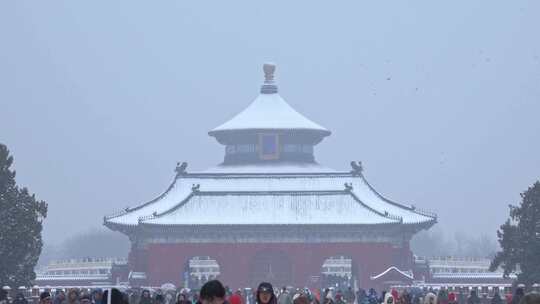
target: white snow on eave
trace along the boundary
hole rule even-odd
[[[139,218],[152,215],[154,212],[158,213],[162,213],[172,208],[187,197],[192,191],[191,189],[192,185],[183,183],[181,179],[177,179],[172,188],[159,199],[144,206],[121,215],[107,219],[108,223],[124,225],[138,225]]]
[[[358,178],[355,178],[352,183],[353,189],[353,193],[363,202],[372,208],[382,213],[387,212],[391,215],[403,218],[403,224],[411,224],[428,222],[433,220],[433,218],[417,213],[412,210],[394,205],[388,202],[372,189],[362,177]]]
[[[279,94],[260,94],[248,107],[228,121],[221,125],[215,128],[211,132],[234,130],[245,130],[258,129],[281,130],[287,129],[300,130],[313,130],[329,132],[329,130],[310,120],[295,110],[287,103],[283,100]]]
[[[403,271],[399,270],[397,267],[393,266],[390,267],[381,273],[375,276],[370,276],[371,280],[375,280],[385,275],[389,272],[393,270],[410,279],[411,279],[415,278],[410,273]]]

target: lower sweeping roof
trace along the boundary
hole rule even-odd
[[[281,172],[265,173],[261,170],[235,168],[230,170],[223,167],[202,172],[186,173],[178,175],[167,191],[152,201],[105,218],[105,224],[135,227],[141,225],[321,225],[421,224],[436,221],[436,215],[417,210],[415,207],[399,204],[385,198],[375,191],[361,174],[323,170],[317,173],[313,166],[305,173],[293,172],[292,166]]]

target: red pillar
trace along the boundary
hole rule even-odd
[[[148,267],[148,249],[140,246],[136,243],[132,243],[130,251],[128,255],[128,261],[129,269],[136,272],[146,272]]]

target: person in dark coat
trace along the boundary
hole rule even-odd
[[[79,291],[76,289],[73,288],[69,290],[67,298],[67,303],[70,304],[79,304]]]
[[[176,304],[191,304],[191,302],[192,301],[188,300],[187,294],[183,293],[179,293],[181,294],[178,294]]]
[[[17,293],[17,294],[13,302],[11,303],[16,304],[28,304],[28,302],[24,296],[23,293]]]
[[[150,291],[145,289],[144,291],[143,289],[139,302],[139,304],[152,304],[152,299],[150,293]],[[135,304],[134,302],[133,304]]]
[[[522,287],[518,287],[515,292],[515,293],[512,298],[511,304],[519,304],[525,293],[524,294],[524,289]]]
[[[92,299],[94,304],[102,304],[102,298],[103,292],[102,290],[98,288],[99,289],[94,289],[92,292]]]
[[[128,304],[124,302],[124,297],[122,293],[118,289],[114,288],[113,288],[111,290],[110,288],[111,295],[110,297],[111,303],[108,303],[109,297],[109,290],[105,290],[103,293],[102,303],[105,304]]]
[[[226,300],[226,290],[220,281],[216,280],[212,280],[207,282],[201,287],[199,299],[202,304],[221,304],[228,303]]]
[[[493,304],[503,304],[503,301],[500,295],[498,290],[496,290],[492,298],[490,303]]]
[[[50,304],[52,303],[51,294],[47,291],[45,291],[40,294],[40,298],[39,303],[42,304]]]
[[[277,304],[277,299],[274,293],[274,291],[273,287],[270,283],[266,282],[261,282],[263,283],[260,283],[257,289],[256,296],[256,303],[259,304]]]
[[[293,304],[310,304],[310,302],[308,298],[304,293],[300,293],[300,294],[295,295],[293,302]]]
[[[66,297],[64,291],[60,290],[57,290],[56,294],[53,300],[53,304],[62,304],[66,303]]]
[[[412,300],[411,296],[407,290],[403,290],[400,296],[399,295],[399,300],[398,302],[402,304],[411,304]]]
[[[473,289],[474,290],[471,290],[469,298],[467,300],[467,304],[480,304],[480,298],[478,296],[477,291]]]
[[[364,289],[360,288],[356,293],[356,297],[357,301],[358,304],[367,304],[367,295]]]
[[[384,289],[381,293],[381,295],[379,299],[378,298],[378,303],[384,303],[386,298],[386,295],[387,291],[385,290]]]
[[[6,290],[2,289],[0,289],[0,304],[7,304],[8,302],[8,294]]]
[[[156,304],[164,304],[165,302],[165,296],[164,298],[163,294],[157,294],[154,298],[154,299],[153,303]]]
[[[80,301],[79,299],[80,304],[92,304],[92,299],[90,294],[82,294],[80,297]]]
[[[380,303],[378,299],[378,297],[377,293],[374,288],[370,288],[369,291],[368,296],[368,300],[369,304],[376,304]]]

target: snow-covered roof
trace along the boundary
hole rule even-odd
[[[385,199],[370,186],[362,175],[333,171],[335,172],[281,173],[224,173],[220,172],[188,173],[178,176],[165,193],[150,202],[105,218],[105,224],[128,226],[136,226],[141,223],[161,225],[198,225],[289,224],[293,225],[316,224],[376,224],[387,223],[416,224],[436,221],[436,216]]]
[[[228,131],[255,130],[306,130],[318,132],[323,136],[328,136],[331,132],[325,128],[307,118],[292,108],[278,93],[277,85],[274,82],[274,78],[275,64],[264,64],[265,81],[260,94],[248,107],[228,121],[210,131],[209,134],[213,136],[217,133]]]
[[[436,221],[436,216],[386,199],[371,187],[361,173],[361,164],[353,166],[353,172],[339,172],[316,164],[310,159],[311,163],[296,161],[287,163],[282,160],[278,162],[258,162],[250,164],[234,165],[228,163],[200,172],[186,173],[184,164],[177,168],[177,178],[162,195],[151,201],[134,208],[128,208],[118,214],[104,218],[106,225],[112,226],[133,227],[142,225],[293,225],[330,224],[334,225],[409,224],[413,225],[426,223],[431,224]],[[314,144],[330,134],[330,131],[308,119],[293,109],[278,93],[274,80],[275,64],[264,64],[265,81],[259,96],[244,110],[227,122],[208,133],[222,142],[241,134],[229,134],[228,131],[257,130],[281,130],[308,131],[307,138]]]
[[[212,135],[219,132],[227,131],[250,130],[308,130],[317,131],[325,135],[329,135],[330,131],[305,117],[294,109],[277,93],[273,94],[260,94],[248,107],[228,121],[210,131],[209,134]]]
[[[388,224],[400,222],[399,220],[386,217],[364,207],[349,194],[344,191],[337,192],[243,192],[227,193],[205,192],[197,193],[184,202],[177,208],[169,212],[142,220],[143,224],[166,225],[303,225],[352,224]]]

